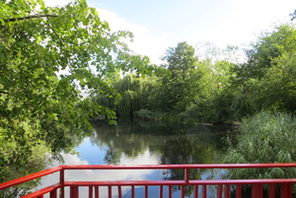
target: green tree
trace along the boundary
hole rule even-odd
[[[233,67],[234,75],[229,79],[232,79],[227,89],[218,98],[219,104],[225,104],[219,107],[226,107],[217,109],[220,111],[232,120],[239,120],[246,116],[250,116],[267,109],[286,111],[292,112],[295,111],[295,106],[293,101],[295,98],[294,89],[295,91],[295,73],[294,68],[296,45],[296,30],[294,25],[281,25],[271,32],[265,33],[264,36],[260,37],[251,50],[247,51],[248,56],[248,60],[246,63],[237,65]]]
[[[296,31],[294,25],[281,25],[278,27],[276,27],[274,31],[265,33],[262,37],[259,38],[257,42],[253,44],[252,49],[247,51],[248,60],[247,63],[243,64],[238,67],[238,78],[244,81],[250,78],[262,78],[268,69],[272,66],[273,62],[276,58],[281,56],[282,54],[296,50],[296,41],[295,43],[296,35]]]
[[[198,66],[198,61],[194,54],[195,52],[194,48],[185,42],[181,42],[174,48],[169,48],[163,59],[168,63],[164,67],[168,68],[167,74],[163,77],[162,82],[163,88],[161,98],[162,102],[162,106],[165,111],[170,111],[179,109],[184,109],[187,102],[192,99],[196,92],[198,91],[199,87],[196,83],[200,78],[202,74],[196,69]]]
[[[274,60],[273,66],[269,69],[265,75],[261,80],[257,82],[256,97],[256,102],[259,109],[268,109],[284,111],[289,112],[296,112],[296,106],[295,102],[296,98],[296,51],[289,52],[291,53],[286,53]]]
[[[231,69],[235,66],[233,63],[223,60],[213,62],[210,60],[203,60],[198,65],[198,71],[202,74],[200,78],[192,82],[196,84],[200,87],[194,94],[191,101],[187,104],[185,109],[180,115],[185,121],[190,123],[199,122],[223,122],[229,120],[229,116],[226,116],[226,112],[229,107],[225,100],[225,93],[231,83],[231,78],[235,77]]]
[[[148,110],[156,110],[158,105],[156,99],[159,88],[158,78],[155,76],[145,76],[139,77],[134,74],[128,74],[118,81],[114,82],[114,86],[120,95],[121,100],[115,108],[119,118],[133,120],[136,115],[137,117],[137,112],[142,109],[141,113],[145,112],[142,110],[146,109],[147,112],[154,114]]]
[[[85,0],[78,0],[61,8],[45,7],[43,0],[13,0],[11,1],[0,1],[0,168],[0,182],[7,178],[8,167],[16,165],[21,168],[30,157],[35,146],[45,144],[49,152],[58,153],[62,151],[70,151],[77,142],[91,129],[90,118],[96,115],[105,115],[110,121],[116,117],[114,111],[95,102],[90,97],[95,94],[99,94],[109,97],[113,97],[112,83],[115,72],[121,71],[148,72],[149,58],[131,55],[126,45],[122,42],[123,38],[130,38],[131,33],[122,31],[116,32],[111,31],[107,22],[100,20],[96,9],[88,7]]]

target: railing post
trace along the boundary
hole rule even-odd
[[[188,185],[190,177],[190,173],[188,168],[185,168],[184,171],[184,180],[186,184],[187,185]]]
[[[230,198],[230,187],[227,183],[224,187],[224,198]]]
[[[88,198],[93,198],[93,186],[89,186],[89,194]]]
[[[198,198],[198,185],[195,185],[194,190],[194,198]]]
[[[60,171],[60,179],[61,189],[60,198],[64,198],[65,194],[64,185],[64,169],[63,169],[61,170]]]
[[[75,187],[74,186],[70,186],[70,197],[73,198],[75,197]]]
[[[163,186],[161,184],[159,194],[159,198],[163,198]]]
[[[145,198],[148,198],[148,185],[145,185]]]
[[[108,186],[108,198],[112,198],[112,186]]]
[[[263,198],[263,185],[261,184],[253,184],[252,187],[252,198]]]
[[[184,179],[185,183],[186,184],[181,186],[182,190],[181,188],[181,194],[182,198],[186,197],[185,196],[185,185],[187,185],[189,185],[190,175],[190,169],[189,168],[185,168],[184,171]]]
[[[135,189],[133,184],[131,187],[131,197],[134,198],[135,198]]]
[[[79,198],[79,186],[75,186],[75,194],[74,198]]]
[[[173,186],[169,185],[168,193],[168,197],[171,198],[172,198],[172,187]]]
[[[205,198],[207,198],[207,185],[203,185],[203,193],[202,197]]]
[[[183,184],[181,187],[181,197],[184,198],[185,198],[185,186]]]
[[[53,198],[57,198],[57,189],[55,189],[50,192],[50,196],[48,197]]]
[[[292,184],[290,183],[285,183],[281,184],[281,198],[292,198]]]
[[[242,193],[241,190],[242,192],[242,188],[241,184],[237,184],[236,187],[236,198],[241,198],[242,197]],[[269,196],[269,198],[270,198],[270,197]]]
[[[79,187],[77,186],[71,186],[70,189],[70,198],[79,198]]]
[[[276,190],[275,185],[276,184],[273,183],[269,184],[268,195],[269,198],[275,198]]]
[[[221,185],[218,185],[217,190],[217,198],[222,198],[223,186],[223,184],[219,184]]]
[[[122,198],[122,192],[120,184],[118,187],[118,198]]]
[[[95,186],[95,198],[99,198],[99,195],[100,191],[98,190],[100,190],[99,187],[100,186]]]

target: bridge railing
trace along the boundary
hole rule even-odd
[[[191,186],[193,190],[193,197],[197,198],[201,195],[202,198],[206,198],[209,194],[207,188],[209,186],[215,186],[216,190],[215,193],[217,198],[230,198],[230,195],[240,198],[242,197],[242,187],[247,185],[252,187],[252,198],[263,198],[264,188],[270,198],[276,197],[276,185],[280,187],[280,194],[281,198],[292,198],[293,192],[293,184],[296,183],[296,178],[266,179],[234,179],[204,180],[190,179],[190,171],[196,169],[230,169],[253,168],[296,168],[296,163],[271,163],[267,164],[185,164],[163,165],[147,165],[125,166],[101,165],[64,165],[42,171],[0,184],[0,190],[2,190],[48,175],[59,172],[59,183],[41,189],[23,196],[22,198],[42,198],[46,195],[52,198],[66,198],[65,191],[65,187],[70,189],[67,197],[74,198],[79,198],[79,191],[81,187],[88,187],[87,195],[82,197],[95,198],[100,198],[100,187],[104,187],[107,188],[107,197],[122,197],[124,187],[129,187],[131,196],[133,198],[135,197],[135,187],[144,187],[143,193],[140,197],[148,198],[149,194],[149,187],[156,186],[159,188],[159,198],[167,197],[172,198],[174,186],[179,186],[181,190],[180,198],[184,198],[186,193],[186,186]],[[65,171],[84,170],[149,170],[170,169],[182,169],[184,173],[184,179],[180,180],[138,181],[65,181]],[[114,188],[116,188],[117,193],[114,193]]]

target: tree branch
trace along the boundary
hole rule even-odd
[[[6,22],[12,22],[17,21],[30,19],[35,18],[51,17],[58,17],[58,15],[44,14],[40,14],[42,15],[32,15],[24,17],[15,18],[7,19],[3,20]]]

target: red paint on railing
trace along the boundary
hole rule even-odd
[[[52,193],[52,194],[57,191],[55,190],[62,187],[60,184],[56,184],[51,186],[50,186],[34,192],[24,196],[21,198],[27,198],[38,197],[43,195],[47,193]]]
[[[87,195],[90,198],[100,198],[100,187],[107,187],[107,197],[112,198],[112,189],[117,187],[117,196],[122,198],[122,186],[129,186],[130,188],[131,197],[135,198],[135,188],[139,186],[144,187],[144,192],[143,197],[148,198],[149,192],[149,186],[159,186],[159,197],[162,198],[165,193],[167,193],[167,197],[171,198],[173,191],[172,186],[180,186],[181,190],[181,197],[185,197],[186,186],[193,186],[193,194],[195,198],[198,198],[200,192],[203,198],[208,197],[208,187],[216,185],[217,197],[222,198],[222,193],[224,198],[229,198],[231,194],[235,193],[236,198],[242,198],[242,185],[252,185],[252,198],[263,198],[263,184],[267,185],[268,195],[269,198],[275,198],[276,187],[275,184],[280,185],[280,194],[282,198],[292,198],[293,184],[296,183],[296,178],[272,179],[235,179],[213,180],[190,180],[190,169],[222,169],[245,168],[296,168],[296,163],[284,163],[274,164],[268,163],[270,164],[193,164],[171,165],[148,165],[126,166],[100,165],[65,165],[49,169],[0,184],[0,191],[10,187],[57,172],[60,172],[60,179],[59,183],[34,192],[24,196],[21,198],[40,198],[47,194],[48,194],[50,198],[65,198],[65,187],[69,187],[70,198],[79,198],[79,187],[87,187],[88,191]],[[184,180],[172,180],[150,181],[65,181],[64,176],[64,171],[79,170],[85,170],[99,169],[104,170],[120,170],[159,169],[183,169],[184,173]],[[165,185],[168,190],[164,191]]]
[[[19,178],[0,184],[0,190],[19,184],[35,179],[51,174],[59,171],[63,170],[63,167],[60,166],[45,170],[29,175]]]

